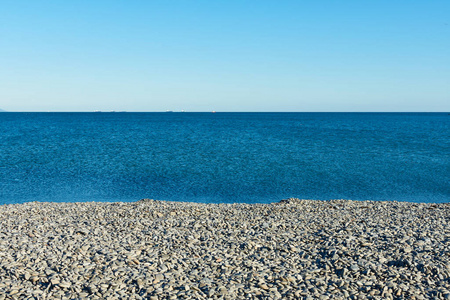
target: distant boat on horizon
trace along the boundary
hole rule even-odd
[[[171,110],[166,110],[166,113],[173,113],[173,111]]]

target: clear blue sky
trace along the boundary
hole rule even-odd
[[[147,111],[183,110],[193,111],[450,111],[450,1],[240,1],[38,1],[2,0],[0,8],[0,108],[10,111],[82,111],[105,110]]]

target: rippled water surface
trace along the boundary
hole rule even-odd
[[[425,202],[450,202],[450,115],[446,113],[162,113],[0,113],[0,203],[18,203],[26,201],[132,201],[144,198],[206,202],[271,202],[290,197],[313,199],[395,200]]]

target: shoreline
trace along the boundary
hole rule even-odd
[[[371,299],[450,299],[450,204],[375,201],[329,200],[307,200],[291,199],[269,204],[214,204],[162,201],[144,199],[136,202],[80,202],[74,203],[34,202],[0,205],[2,220],[0,235],[0,300],[8,296],[19,298],[32,297],[43,299],[56,298],[123,299],[174,299],[185,297],[196,299],[281,299],[340,299],[364,297]]]

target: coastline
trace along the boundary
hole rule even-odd
[[[340,299],[364,297],[376,299],[450,299],[450,204],[337,200],[327,201],[290,199],[270,204],[212,204],[145,200],[114,203],[101,202],[61,203],[33,202],[0,206],[2,221],[0,233],[0,299],[10,296],[17,298],[78,298],[101,299],[110,298],[159,299],[175,299],[185,297],[196,299],[260,299],[314,299]]]

